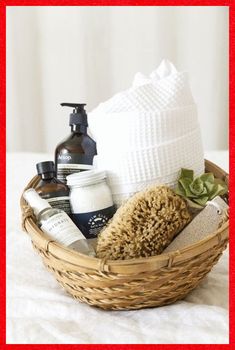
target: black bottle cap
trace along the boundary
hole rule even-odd
[[[61,103],[61,106],[64,106],[73,107],[73,113],[70,114],[70,119],[69,124],[70,126],[75,125],[82,125],[86,127],[88,126],[87,117],[87,116],[86,112],[84,108],[86,105],[87,104],[69,103]]]
[[[46,173],[55,173],[55,169],[54,162],[52,161],[46,161],[38,163],[36,165],[38,175],[40,175]]]

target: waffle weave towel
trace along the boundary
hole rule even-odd
[[[154,183],[165,184],[172,186],[176,183],[178,172],[182,167],[194,169],[195,174],[199,175],[204,172],[204,160],[200,129],[197,118],[197,109],[190,90],[187,73],[177,71],[173,64],[165,59],[156,70],[147,77],[140,73],[136,74],[132,86],[128,89],[115,95],[92,111],[88,116],[91,134],[96,141],[98,154],[94,162],[96,167],[107,171],[109,184],[113,193],[118,200],[115,204],[119,205],[132,194]]]

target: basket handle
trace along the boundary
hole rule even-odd
[[[24,189],[20,199],[20,204],[22,215],[22,227],[23,231],[27,232],[25,225],[27,219],[31,218],[35,219],[35,216],[31,207],[28,205],[23,196],[23,194],[27,189],[31,188],[35,188],[35,187],[38,183],[40,180],[40,178],[37,174],[36,177],[35,175]]]
[[[27,232],[26,227],[26,220],[30,218],[35,218],[32,208],[27,205],[25,205],[22,210],[22,224],[21,224],[23,231]]]
[[[226,184],[230,183],[229,182],[229,174],[225,171],[223,170],[218,166],[210,161],[206,159],[205,160],[205,170],[213,173],[215,176],[216,177],[220,178],[225,181]],[[222,178],[221,173],[222,171],[223,176]]]

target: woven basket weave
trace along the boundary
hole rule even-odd
[[[185,297],[190,291],[194,289],[217,262],[228,243],[228,220],[215,232],[206,238],[182,250],[152,257],[118,261],[107,261],[87,256],[68,249],[54,241],[37,227],[32,211],[22,197],[21,204],[23,227],[28,233],[32,241],[33,246],[41,256],[45,265],[54,275],[56,279],[68,293],[82,302],[105,309],[122,310],[159,306],[170,304]],[[222,179],[228,184],[228,174],[209,161],[205,161],[206,171],[213,172],[216,177]],[[32,179],[26,188],[35,187],[39,180],[37,176]]]

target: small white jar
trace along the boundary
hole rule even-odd
[[[92,170],[67,175],[67,184],[70,188],[70,202],[72,214],[72,219],[88,240],[89,239],[96,238],[101,229],[103,228],[112,217],[116,210],[113,201],[111,192],[106,182],[106,174],[104,171]]]

